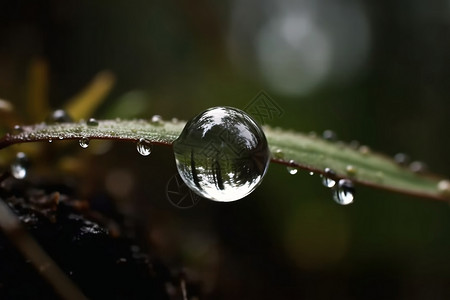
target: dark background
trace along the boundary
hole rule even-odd
[[[244,108],[260,90],[265,90],[284,111],[283,116],[268,120],[269,124],[304,132],[333,129],[343,141],[356,140],[388,155],[406,151],[414,160],[424,160],[432,171],[448,176],[450,163],[448,131],[450,127],[450,1],[442,1],[240,1],[6,1],[0,2],[0,97],[12,103],[21,122],[36,122],[29,111],[30,71],[39,61],[49,70],[42,82],[49,84],[46,98],[53,109],[59,108],[87,85],[98,72],[108,70],[117,78],[114,87],[93,116],[100,118],[149,118],[154,114],[187,120],[209,106],[226,105]],[[450,295],[450,212],[447,204],[359,187],[354,204],[345,208],[335,204],[316,176],[311,177],[303,172],[291,177],[282,166],[272,165],[261,187],[244,200],[226,204],[202,201],[194,208],[184,210],[173,207],[166,199],[164,185],[176,173],[171,150],[157,147],[149,157],[140,157],[131,145],[114,143],[109,151],[100,155],[91,147],[84,151],[69,142],[65,147],[49,145],[39,151],[43,163],[33,171],[52,181],[59,171],[78,187],[79,197],[88,199],[98,206],[101,198],[111,200],[132,222],[140,243],[146,245],[150,253],[174,268],[185,268],[190,276],[202,282],[204,296],[216,299],[447,299]],[[112,188],[120,181],[122,188]]]

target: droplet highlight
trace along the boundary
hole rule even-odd
[[[270,153],[265,135],[261,127],[246,112],[230,107],[215,107],[202,112],[187,123],[178,139],[174,141],[173,146],[178,172],[183,180],[190,189],[200,196],[214,201],[227,202],[238,200],[250,194],[261,182],[267,170],[270,159]]]
[[[343,205],[348,205],[352,203],[353,203],[354,199],[355,191],[353,183],[350,180],[346,179],[340,179],[337,185],[333,191],[333,198],[336,203]]]
[[[13,177],[17,179],[23,179],[26,177],[28,169],[29,162],[27,157],[26,154],[22,152],[18,152],[15,159],[10,166],[10,170]]]
[[[88,148],[90,142],[89,138],[85,137],[81,138],[79,141],[79,145],[83,148]]]
[[[151,154],[151,146],[152,146],[150,141],[144,138],[141,138],[137,143],[136,147],[139,154],[140,154],[143,156],[147,156]]]

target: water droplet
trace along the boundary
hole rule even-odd
[[[369,147],[365,145],[361,145],[359,148],[359,152],[364,155],[368,155],[370,152],[370,147]]]
[[[298,173],[298,169],[291,167],[287,167],[287,172],[288,170],[289,174],[294,175]]]
[[[350,165],[347,165],[346,167],[346,171],[349,176],[355,176],[357,172],[357,170],[354,166]]]
[[[50,137],[48,140],[49,143],[52,143],[53,141]]]
[[[310,171],[309,174],[310,176],[314,176],[314,172]]]
[[[245,112],[231,107],[215,107],[202,112],[187,123],[178,139],[174,141],[173,146],[178,172],[187,186],[200,196],[216,201],[226,202],[238,200],[250,194],[261,182],[267,170],[270,158],[270,153],[265,135],[260,126]]]
[[[292,175],[294,175],[298,173],[298,169],[294,167],[288,166],[287,169],[288,173]],[[295,161],[294,160],[290,160],[289,163],[290,165],[294,165],[295,163]]]
[[[22,126],[18,125],[14,125],[13,130],[13,134],[19,134],[23,132],[23,130]]]
[[[438,184],[438,191],[443,195],[447,197],[450,197],[450,181],[448,180],[440,180]]]
[[[141,138],[137,143],[137,151],[143,156],[148,156],[151,152],[151,142],[148,140],[144,138]]]
[[[47,122],[51,124],[58,123],[66,123],[74,121],[72,119],[67,112],[61,109],[59,109],[54,111],[53,111],[47,119]]]
[[[349,147],[355,150],[359,149],[360,145],[360,144],[357,140],[353,140],[349,143]]]
[[[404,166],[408,165],[409,161],[410,163],[410,158],[407,154],[403,153],[398,153],[394,155],[394,161],[398,164]]]
[[[284,152],[280,149],[276,149],[273,154],[273,157],[276,159],[283,159],[284,157]]]
[[[10,168],[12,176],[17,179],[24,179],[26,176],[29,163],[27,156],[22,152],[18,152],[15,159],[11,165]]]
[[[332,179],[336,177],[336,173],[332,170],[329,168],[325,168],[324,172],[326,173],[323,176],[322,183],[325,187],[329,188],[333,188],[336,184],[336,180]]]
[[[162,121],[163,121],[162,117],[159,115],[153,115],[151,119],[151,123],[154,125],[162,125]]]
[[[86,148],[88,147],[90,142],[89,138],[85,137],[83,137],[79,140],[79,144],[82,148]]]
[[[99,122],[94,118],[89,118],[87,122],[86,121],[87,126],[95,127],[99,125]]]
[[[354,199],[355,190],[353,184],[350,180],[346,179],[340,179],[338,183],[336,188],[333,191],[333,199],[339,204],[343,205],[347,205],[353,203]]]
[[[64,138],[61,134],[58,138],[61,140],[65,139]]]
[[[427,169],[427,165],[424,163],[420,161],[413,161],[409,166],[409,167],[412,172],[418,173],[422,173],[426,171]]]
[[[322,135],[325,140],[331,141],[335,141],[337,140],[337,136],[335,132],[331,130],[325,130]]]

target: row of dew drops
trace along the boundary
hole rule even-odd
[[[336,172],[329,168],[325,168],[321,176],[323,185],[332,191],[333,200],[340,205],[348,205],[354,202],[355,195],[355,190],[353,182],[348,179],[338,179]],[[423,173],[427,171],[427,165],[420,161],[412,161],[408,155],[404,153],[396,153],[393,158],[398,165],[409,168],[413,173]],[[337,140],[337,136],[335,132],[331,130],[325,130],[322,135],[322,139],[332,142],[336,142],[344,147],[345,143]],[[370,149],[367,145],[362,145],[357,141],[353,141],[348,144],[352,149],[357,150],[362,154],[366,155],[370,153]],[[450,194],[450,181],[446,180],[442,180],[437,184],[438,191],[446,195]],[[294,159],[289,161],[290,166],[285,167],[290,175],[294,175],[298,173],[298,169],[294,167],[295,163]],[[355,167],[351,165],[347,165],[346,171],[349,176],[355,176],[357,171]],[[280,149],[276,149],[273,156],[277,159],[284,159],[284,152]],[[317,138],[317,132],[310,132],[309,136],[313,138]],[[313,176],[314,172],[310,170],[309,175]],[[378,177],[382,178],[382,173],[380,172]]]
[[[334,201],[342,205],[347,205],[353,203],[355,196],[355,190],[353,182],[348,179],[338,179],[336,172],[329,168],[325,168],[321,176],[323,185],[331,190]],[[18,179],[25,179],[29,165],[29,161],[25,153],[19,152],[10,167],[12,176]],[[394,156],[395,162],[402,166],[408,166],[411,171],[419,173],[426,171],[426,166],[423,162],[415,161],[409,163],[410,160],[407,154],[399,153]],[[55,110],[46,122],[51,123],[65,123],[73,121],[67,113],[63,110]],[[139,154],[146,156],[150,155],[152,151],[152,143],[147,139],[141,137],[136,144],[136,148]],[[348,145],[363,154],[369,154],[370,148],[355,141],[353,141]],[[339,143],[345,145],[341,142],[337,141],[337,136],[332,130],[325,130],[322,135],[323,139]],[[438,191],[448,194],[450,188],[450,182],[447,180],[442,180],[438,185]],[[288,173],[292,175],[297,174],[298,169],[294,167],[296,161],[290,160],[287,169]],[[79,139],[79,146],[83,148],[88,148],[90,141],[88,137],[83,137]],[[154,115],[151,119],[151,123],[155,125],[162,125],[162,117],[158,115]],[[100,123],[94,118],[90,118],[86,121],[86,125],[90,127],[96,127]],[[273,154],[274,158],[279,159],[284,159],[284,154],[281,149],[277,149]],[[356,169],[352,166],[347,166],[346,170],[348,175],[356,175]],[[20,132],[20,125],[14,127],[15,132]],[[311,131],[310,136],[316,138],[317,134]],[[312,171],[308,174],[315,175]],[[47,140],[51,143],[52,139]]]
[[[19,151],[10,166],[10,170],[13,177],[17,179],[24,179],[27,175],[28,170],[29,166],[29,160],[25,153]],[[68,123],[73,121],[71,117],[63,110],[59,109],[54,111],[47,120],[47,123],[51,124],[55,124]],[[151,154],[152,150],[152,144],[148,139],[142,138],[136,143],[137,152],[143,156],[147,156]],[[91,140],[87,137],[81,137],[78,142],[80,146],[84,149],[88,148]],[[163,121],[161,115],[154,115],[151,119],[151,123],[155,125],[161,125]],[[90,127],[97,127],[100,123],[94,118],[90,118],[86,121],[86,125]],[[14,132],[19,133],[21,132],[21,127],[17,124],[14,128]],[[50,138],[47,142],[52,143],[53,139]],[[61,136],[59,139],[63,139]]]

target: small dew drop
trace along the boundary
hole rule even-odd
[[[147,156],[151,154],[151,142],[148,140],[144,138],[142,138],[137,142],[137,146],[136,146],[138,153],[142,155],[143,156]]]
[[[365,145],[361,145],[359,148],[359,152],[364,155],[368,155],[370,152],[370,147],[369,147]]]
[[[273,157],[276,159],[283,159],[284,157],[284,152],[280,149],[276,149],[273,153]]]
[[[325,187],[329,188],[333,188],[336,184],[336,180],[332,179],[336,177],[336,173],[332,170],[329,168],[325,168],[324,172],[326,173],[322,176],[322,183]]]
[[[350,180],[346,179],[340,179],[337,185],[333,191],[333,199],[339,204],[343,205],[347,205],[353,203],[355,191],[353,183]]]
[[[323,137],[323,139],[330,141],[335,141],[337,140],[337,136],[335,132],[331,130],[325,130],[322,135]]]
[[[314,176],[314,172],[310,171],[309,174],[310,176]]]
[[[162,125],[162,121],[163,121],[162,117],[159,115],[153,115],[151,119],[151,123],[154,125]]]
[[[89,118],[87,122],[86,121],[87,126],[94,127],[98,126],[99,124],[99,122],[94,118]]]
[[[26,176],[29,163],[27,156],[22,152],[18,152],[15,159],[11,165],[10,168],[12,176],[17,179],[24,179]]]
[[[53,141],[50,137],[48,140],[49,143],[52,143]]]
[[[298,169],[297,168],[288,166],[287,169],[288,173],[292,175],[294,175],[298,173]],[[294,160],[290,160],[289,163],[290,165],[294,165],[295,163],[295,161]]]
[[[61,134],[58,138],[61,140],[65,139],[64,138]]]
[[[88,148],[90,142],[89,138],[85,137],[81,138],[79,141],[79,145],[83,148]]]
[[[13,130],[13,134],[19,134],[23,132],[23,130],[22,126],[18,125],[14,125]]]
[[[298,169],[291,167],[287,167],[287,170],[289,174],[294,175],[298,173]]]
[[[441,193],[443,196],[450,197],[450,181],[448,180],[443,180],[439,181],[438,185],[437,185],[439,193]]]
[[[60,123],[65,123],[72,122],[73,120],[66,111],[61,109],[57,109],[51,113],[47,119],[47,122],[51,124]]]
[[[347,165],[346,168],[346,173],[350,176],[355,176],[357,172],[357,169],[355,167],[351,165]]]
[[[394,161],[398,164],[402,166],[404,166],[408,165],[410,161],[410,157],[407,154],[403,153],[398,153],[394,155]]]
[[[427,169],[427,165],[424,163],[420,161],[413,161],[409,166],[410,170],[415,173],[424,173]]]
[[[230,107],[215,107],[206,110],[187,122],[180,136],[174,141],[173,146],[177,168],[181,178],[188,187],[199,196],[212,200],[222,202],[236,201],[250,194],[261,183],[269,165],[270,153],[265,135],[261,127],[244,111]]]

